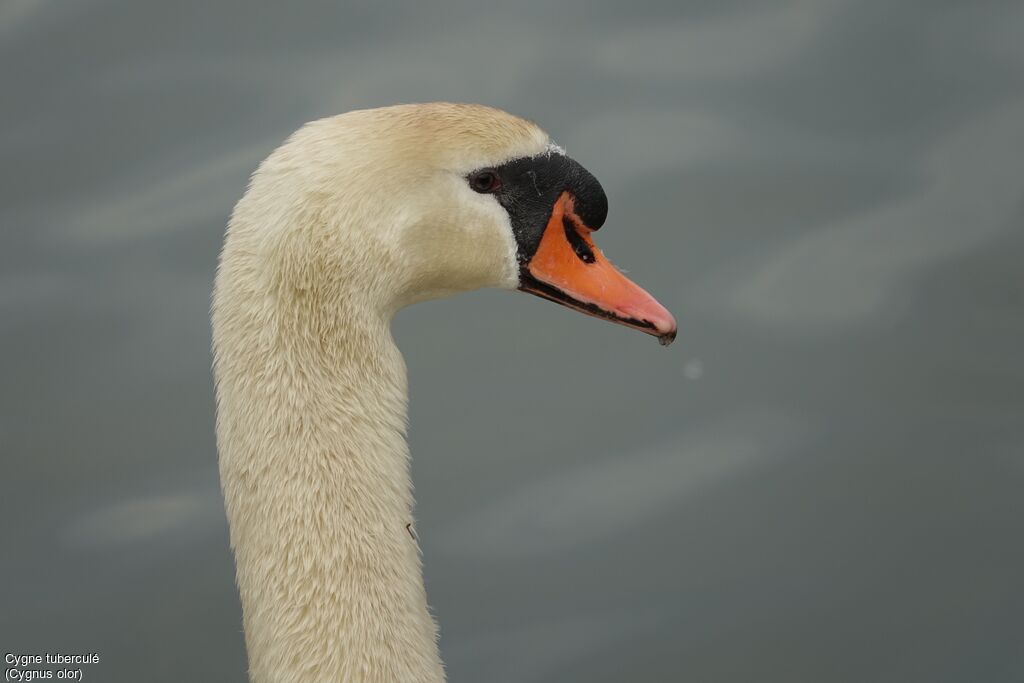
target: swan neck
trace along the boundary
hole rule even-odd
[[[444,681],[436,644],[436,626],[427,609],[418,544],[410,532],[413,503],[406,438],[406,379],[404,362],[391,337],[386,316],[357,307],[297,300],[267,304],[267,297],[247,297],[231,288],[229,267],[219,275],[214,307],[215,374],[217,378],[219,463],[241,598],[251,678],[254,683],[353,681]]]

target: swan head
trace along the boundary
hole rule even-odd
[[[222,268],[231,251],[258,254],[273,262],[275,290],[313,290],[376,307],[389,314],[411,303],[484,287],[519,289],[585,313],[650,333],[667,345],[676,337],[676,320],[655,299],[613,267],[592,241],[592,233],[602,226],[607,214],[607,197],[595,177],[553,143],[539,126],[496,109],[474,105],[435,103],[356,111],[306,124],[262,163],[232,217]]]

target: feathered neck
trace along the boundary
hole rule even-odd
[[[391,338],[388,315],[341,293],[277,284],[269,288],[255,285],[251,273],[259,271],[248,248],[233,242],[230,230],[218,275],[214,301],[214,342],[218,403],[217,423],[220,471],[242,603],[251,679],[255,683],[365,681],[437,682],[445,679],[436,646],[436,627],[427,609],[418,546],[407,530],[413,506],[405,430],[407,393],[404,361]]]

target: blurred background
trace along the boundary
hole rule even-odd
[[[442,627],[441,649],[452,681],[996,682],[1024,680],[1024,12],[1021,2],[865,2],[850,0],[511,3],[203,2],[4,0],[0,4],[0,369],[0,446],[2,450],[0,647],[5,652],[100,652],[85,678],[100,681],[244,681],[246,667],[239,606],[217,478],[208,323],[209,294],[224,225],[255,164],[304,121],[356,108],[428,100],[480,101],[535,120],[602,181],[612,204],[601,247],[677,314],[681,334],[673,347],[526,296],[489,290],[400,312],[394,327],[410,371],[412,452],[429,599]]]

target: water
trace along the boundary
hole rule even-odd
[[[0,442],[4,465],[1,647],[10,652],[100,652],[92,677],[108,681],[245,680],[244,646],[216,475],[208,321],[209,293],[223,226],[254,165],[302,121],[358,107],[437,99],[484,102],[534,119],[600,179],[610,199],[609,220],[596,238],[605,253],[671,309],[681,325],[676,344],[660,350],[644,336],[525,296],[485,291],[401,312],[394,328],[410,368],[412,448],[428,593],[442,628],[442,649],[452,681],[1018,681],[1024,679],[1024,546],[1024,377],[1021,261],[1024,254],[1024,8],[1018,3],[749,2],[442,4],[397,10],[367,3],[247,3],[8,0],[0,6],[0,71],[3,75],[0,186]]]

